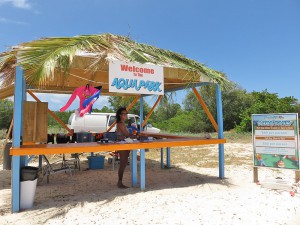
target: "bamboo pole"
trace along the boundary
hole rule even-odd
[[[194,92],[196,96],[203,108],[208,117],[216,131],[217,133],[218,131],[218,126],[216,122],[210,112],[208,108],[203,100],[195,87],[193,88],[193,92]]]
[[[129,111],[139,99],[141,97],[139,95],[137,96],[136,97],[129,106],[126,107],[126,111]],[[114,123],[108,128],[106,132],[108,132],[116,125],[116,121],[114,121]]]
[[[64,122],[59,119],[51,110],[47,109],[47,111],[56,121],[60,123],[63,127],[64,128],[65,128],[69,133],[70,134],[74,133],[64,124]],[[42,102],[37,98],[38,97],[34,95],[32,91],[28,90],[26,91],[38,102]]]

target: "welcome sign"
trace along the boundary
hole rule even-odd
[[[109,92],[115,92],[139,94],[147,94],[164,95],[164,80],[163,67],[154,65],[134,63],[128,63],[116,60],[110,60],[109,65]]]
[[[254,166],[259,166],[276,168],[289,169],[299,170],[299,161],[298,138],[298,114],[256,114],[252,115],[253,144],[254,152]]]

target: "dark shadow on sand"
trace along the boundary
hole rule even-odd
[[[41,184],[37,186],[34,208],[28,210],[32,211],[32,216],[37,217],[40,223],[45,223],[52,218],[62,216],[67,213],[67,209],[61,209],[67,206],[71,208],[79,205],[83,205],[87,202],[100,202],[104,205],[112,201],[117,197],[139,193],[141,191],[139,187],[131,187],[127,189],[121,189],[117,188],[117,180],[118,164],[113,172],[112,165],[105,162],[105,169],[97,170],[87,170],[87,161],[82,161],[82,170],[77,172],[71,177],[66,174],[61,174],[50,176],[50,182],[48,185],[45,178]],[[148,159],[146,159],[146,192],[166,189],[181,188],[196,186],[200,188],[206,184],[212,184],[225,186],[229,187],[233,185],[226,179],[218,179],[218,168],[215,168],[216,176],[211,176],[193,172],[176,166],[166,169],[161,169],[160,162]],[[128,164],[124,176],[124,185],[131,185],[131,176]],[[53,211],[50,217],[45,217],[42,210]],[[6,183],[3,188],[11,188]],[[138,164],[138,174],[140,169]],[[2,171],[0,171],[1,176]]]

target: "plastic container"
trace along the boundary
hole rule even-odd
[[[96,133],[84,132],[80,132],[76,133],[76,141],[79,143],[89,142],[93,142],[95,141],[95,137]]]
[[[93,170],[98,169],[104,169],[104,162],[105,156],[88,156],[87,159],[88,157],[88,161],[89,169]]]
[[[35,195],[37,183],[37,179],[30,181],[24,181],[20,182],[20,208],[21,210],[26,209],[32,208],[33,206]]]
[[[88,133],[88,142],[95,142],[96,134],[97,133]]]
[[[116,132],[107,132],[103,133],[103,139],[108,139],[110,141],[117,141],[117,136]]]
[[[38,169],[40,168],[36,167],[29,166],[25,166],[21,168],[20,180],[23,181],[32,181],[38,178]]]
[[[149,140],[148,137],[141,136],[140,139],[141,142],[145,141],[145,142]]]
[[[90,133],[86,132],[78,132],[80,133],[76,133],[76,140],[78,143],[89,142],[88,135]]]

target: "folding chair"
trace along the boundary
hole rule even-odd
[[[53,165],[60,165],[56,163],[51,164],[45,155],[42,155],[43,158],[46,163],[46,165],[42,167],[39,176],[39,183],[43,181],[44,176],[47,176],[47,183],[49,183],[49,176],[52,175],[62,173],[68,173],[71,177],[72,175],[72,171],[69,165],[65,165],[61,164],[63,166],[59,168],[53,168]],[[58,161],[61,163],[62,163],[62,161]]]
[[[73,153],[72,155],[71,153],[71,158],[66,159],[65,154],[63,154],[62,168],[63,167],[65,167],[70,166],[70,167],[74,166],[74,169],[78,169],[79,171],[81,170],[80,165],[80,160],[79,155],[81,154],[77,153]]]
[[[74,153],[76,154],[71,154],[71,159],[66,159],[65,154],[63,154],[63,156],[62,167],[73,166],[74,166],[74,169],[76,169],[80,170],[80,164],[79,153]],[[66,134],[62,133],[58,133],[57,135],[56,133],[56,140],[57,144],[65,144],[69,142],[74,144],[77,138],[76,133],[73,134],[72,139],[69,138],[71,137]]]

